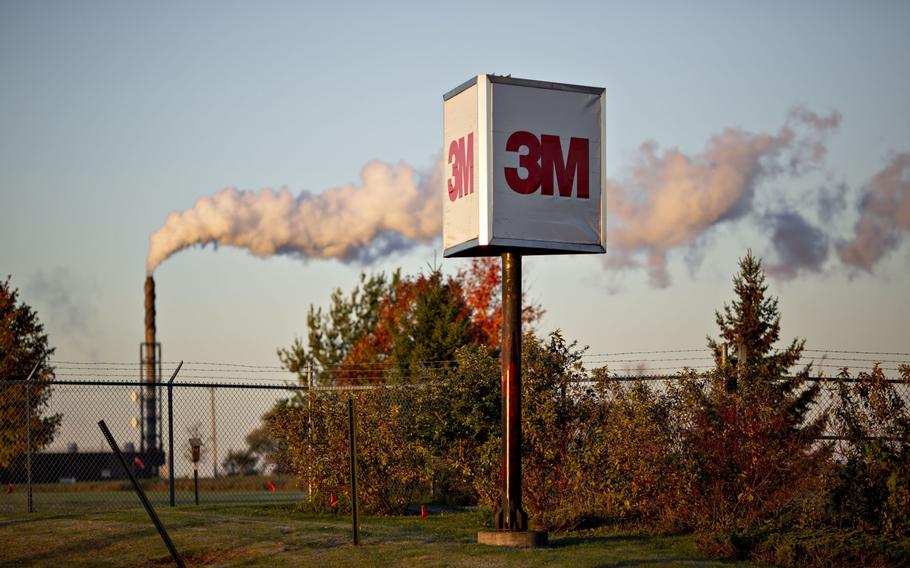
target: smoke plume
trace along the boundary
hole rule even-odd
[[[419,181],[417,171],[402,162],[395,166],[375,161],[367,163],[361,171],[361,185],[350,185],[329,189],[317,195],[302,192],[295,196],[285,189],[279,190],[246,191],[229,188],[199,199],[191,209],[170,214],[163,225],[151,236],[147,264],[149,275],[164,260],[187,247],[212,243],[243,248],[260,257],[278,254],[298,255],[303,257],[367,262],[376,257],[432,240],[441,232],[441,201],[437,189],[441,184],[442,167],[440,158],[429,175]]]
[[[854,236],[849,240],[839,244],[838,251],[841,260],[847,265],[870,272],[875,264],[890,251],[898,246],[910,231],[910,154],[904,153],[895,156],[891,163],[873,177],[863,188],[859,202],[860,216],[854,228]]]
[[[678,249],[691,270],[698,266],[718,227],[746,219],[767,237],[769,274],[786,280],[805,272],[822,272],[833,250],[845,265],[868,271],[910,233],[910,154],[898,154],[859,191],[858,216],[851,239],[838,239],[832,229],[854,194],[844,183],[795,196],[800,206],[774,182],[793,181],[822,170],[830,135],[838,129],[842,117],[836,111],[822,116],[802,107],[791,110],[776,133],[754,133],[729,127],[712,136],[699,153],[685,153],[676,148],[662,150],[653,142],[642,143],[629,173],[620,181],[607,182],[608,270],[645,269],[653,286],[666,287],[670,281],[667,262]],[[428,175],[421,177],[408,164],[391,165],[374,161],[363,166],[360,184],[333,188],[316,195],[305,192],[293,196],[288,190],[246,191],[230,188],[199,199],[191,209],[169,214],[164,225],[151,236],[146,270],[150,273],[166,258],[187,247],[211,243],[242,248],[263,257],[276,254],[364,262],[438,238],[442,225],[443,160],[439,157]],[[804,214],[805,209],[817,209],[814,222]]]
[[[783,279],[791,279],[797,276],[801,271],[820,272],[829,255],[830,238],[824,232],[807,221],[803,215],[794,211],[768,213],[761,220],[771,233],[771,243],[776,253],[776,261],[769,264],[766,269],[770,275]]]
[[[620,258],[608,259],[608,266],[642,266],[635,258],[643,256],[652,284],[659,287],[668,286],[667,253],[673,249],[692,246],[712,228],[752,213],[757,187],[769,179],[784,175],[800,176],[818,166],[826,155],[826,137],[839,126],[840,115],[835,112],[827,116],[820,116],[806,109],[798,108],[791,111],[777,134],[757,134],[735,129],[727,129],[711,137],[702,154],[688,155],[676,149],[660,152],[654,143],[643,144],[629,176],[621,183],[610,183],[607,191],[608,241]],[[781,232],[782,238],[794,231],[788,229]],[[787,220],[792,230],[793,218]],[[800,256],[790,254],[791,260]]]

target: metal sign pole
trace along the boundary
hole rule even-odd
[[[503,313],[502,358],[502,413],[503,427],[502,508],[497,517],[497,530],[527,531],[527,515],[522,508],[521,475],[521,314],[521,298],[522,260],[521,255],[513,252],[507,252],[502,254],[502,299]]]

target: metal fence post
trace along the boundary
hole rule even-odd
[[[27,449],[26,465],[27,481],[27,509],[29,513],[33,512],[32,474],[32,446],[31,423],[31,405],[30,394],[31,386],[28,380],[24,385],[26,392],[26,427]]]
[[[32,454],[31,413],[31,382],[34,375],[40,364],[40,360],[33,368],[25,382],[24,386],[26,393],[26,430],[27,448],[26,457],[27,487],[27,509],[29,513],[34,512],[33,507],[32,467]]]
[[[169,499],[169,506],[175,507],[175,482],[174,478],[175,474],[174,461],[173,409],[173,383],[182,366],[183,361],[181,360],[172,375],[168,383],[168,435],[169,439],[168,450],[169,454],[168,459]]]
[[[310,443],[312,446],[315,442],[315,435],[313,427],[314,422],[312,416],[313,387],[314,383],[312,362],[308,362],[306,367],[307,381],[307,412]],[[313,479],[312,470],[312,464],[307,464],[307,498],[309,502],[313,502],[312,489],[312,483]]]
[[[352,509],[353,541],[355,545],[359,545],[359,532],[357,503],[356,446],[355,433],[354,404],[353,397],[349,397],[348,402],[349,435],[350,457],[350,469],[351,489]]]

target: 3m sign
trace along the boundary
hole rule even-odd
[[[442,197],[444,205],[444,256],[496,256],[507,249],[532,254],[605,253],[604,89],[533,81],[490,75],[480,75],[444,95],[444,131],[445,183]]]

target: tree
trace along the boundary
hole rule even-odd
[[[302,383],[306,383],[307,366],[311,365],[323,372],[316,378],[320,382],[332,382],[334,378],[324,372],[338,366],[348,357],[358,342],[376,326],[380,313],[380,307],[394,291],[400,282],[400,272],[396,270],[390,278],[381,273],[368,276],[362,272],[360,276],[360,281],[346,298],[339,287],[332,292],[329,308],[325,311],[311,305],[307,317],[307,339],[308,351],[300,337],[295,337],[290,347],[276,350],[281,363],[290,371],[298,374]]]
[[[789,370],[800,359],[806,340],[794,339],[786,348],[777,350],[773,347],[780,338],[780,316],[777,297],[766,297],[767,287],[760,259],[754,257],[750,249],[739,263],[740,271],[733,280],[736,298],[731,305],[724,304],[723,312],[715,313],[723,344],[708,336],[708,345],[714,352],[716,360],[720,361],[724,345],[734,350],[727,360],[730,366],[727,371],[735,367],[739,375],[748,379],[765,381],[770,380],[776,381],[787,374]],[[736,377],[731,376],[727,386],[734,390],[737,384]]]
[[[307,364],[316,365],[318,381],[324,383],[369,383],[391,379],[408,381],[423,378],[429,369],[452,362],[458,349],[467,345],[482,345],[492,352],[498,348],[501,331],[500,275],[496,259],[473,261],[470,270],[459,272],[457,277],[446,276],[437,268],[415,276],[402,277],[398,270],[390,277],[361,275],[360,282],[346,298],[339,288],[333,292],[330,305],[326,311],[311,306],[308,318],[308,350],[300,338],[296,338],[290,347],[278,349],[279,358],[285,367],[303,377]],[[523,317],[525,323],[533,325],[544,312],[536,303],[525,307]]]
[[[794,340],[784,349],[774,350],[780,335],[780,316],[777,299],[768,296],[761,261],[749,253],[739,261],[739,272],[733,280],[736,299],[716,315],[722,342],[709,337],[708,344],[717,357],[717,367],[709,376],[708,385],[701,385],[695,375],[683,376],[682,387],[675,394],[680,403],[683,453],[687,458],[692,478],[690,500],[695,524],[708,529],[741,530],[796,510],[816,494],[830,454],[830,446],[817,443],[827,421],[825,413],[810,421],[807,413],[820,394],[820,384],[807,382],[811,364],[789,377],[790,370],[801,357],[804,340]],[[735,347],[735,354],[726,360],[721,356],[724,342]]]
[[[481,257],[472,259],[468,269],[459,271],[458,280],[462,282],[465,301],[472,314],[472,320],[484,338],[486,345],[491,351],[499,348],[501,340],[502,321],[501,296],[502,277],[500,259],[496,257]],[[524,331],[530,331],[543,315],[544,311],[540,304],[527,302],[523,292],[522,297],[522,320],[526,327]]]
[[[0,282],[0,467],[7,468],[26,452],[26,415],[30,422],[32,445],[36,450],[51,442],[62,417],[58,414],[44,416],[51,393],[50,385],[54,377],[54,370],[47,360],[55,350],[48,345],[48,338],[35,311],[19,299],[18,290],[10,287],[10,278]],[[31,380],[28,384],[28,396],[25,384],[12,382],[26,380],[31,372]],[[30,401],[30,411],[26,414],[26,408]]]
[[[234,476],[243,475],[241,476],[255,475],[259,473],[258,466],[258,459],[248,450],[231,450],[222,462],[222,467],[225,474],[229,476]]]

